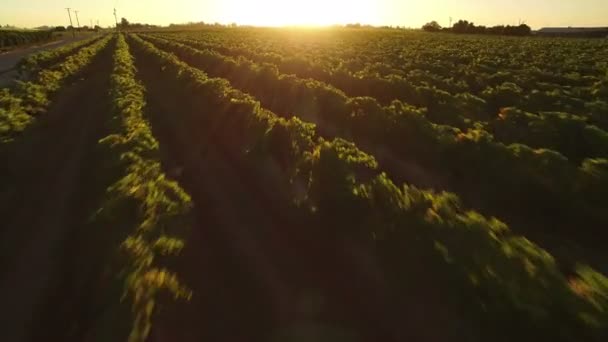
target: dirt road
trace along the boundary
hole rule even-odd
[[[17,72],[14,69],[17,63],[23,58],[33,53],[60,47],[67,44],[89,38],[93,36],[92,34],[82,34],[73,38],[69,36],[62,39],[41,45],[24,48],[19,48],[4,53],[0,53],[0,87],[4,87],[10,84],[10,82],[17,76]]]

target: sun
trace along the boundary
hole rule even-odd
[[[246,0],[226,0],[222,6],[223,11],[231,22],[248,25],[269,26],[288,26],[292,25],[311,26],[323,26],[327,25],[353,23],[372,24],[377,23],[377,16],[376,2],[372,0],[260,0],[256,1]]]

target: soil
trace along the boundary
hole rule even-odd
[[[77,307],[84,304],[82,289],[74,287],[78,281],[83,281],[83,275],[76,276],[74,266],[77,260],[87,258],[87,254],[76,253],[80,235],[106,186],[104,175],[99,175],[97,141],[106,135],[104,124],[110,112],[107,90],[112,67],[111,55],[114,44],[109,44],[94,60],[89,66],[58,93],[48,111],[40,116],[36,124],[14,143],[3,147],[3,156],[7,161],[1,173],[12,182],[2,187],[3,193],[8,205],[3,208],[3,220],[5,224],[0,231],[0,266],[3,272],[0,276],[0,300],[4,309],[0,311],[0,323],[4,341],[65,340],[71,326],[78,319]],[[86,271],[93,273],[94,265]]]

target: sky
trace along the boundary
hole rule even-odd
[[[69,25],[66,6],[78,10],[80,25],[87,25],[98,20],[101,26],[114,25],[113,8],[117,8],[118,18],[124,17],[133,22],[167,25],[171,23],[200,22],[198,21],[268,26],[297,25],[323,25],[353,23],[358,22],[362,24],[419,27],[428,21],[435,20],[447,27],[451,16],[453,20],[464,19],[483,25],[516,24],[521,20],[535,29],[548,26],[608,26],[608,0],[327,0],[121,0],[0,0],[0,25],[9,25],[21,27],[33,27],[45,25]],[[76,26],[76,19],[73,12],[72,17]]]

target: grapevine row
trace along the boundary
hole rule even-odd
[[[434,285],[454,294],[454,298],[463,298],[479,304],[468,309],[475,319],[480,319],[507,335],[515,333],[500,325],[505,317],[529,333],[556,336],[552,324],[559,320],[561,337],[574,340],[582,334],[589,338],[598,338],[602,332],[580,316],[581,311],[595,323],[606,322],[606,315],[593,305],[588,297],[582,296],[571,287],[569,281],[594,288],[598,296],[608,290],[594,281],[603,277],[588,268],[575,269],[577,276],[569,280],[563,275],[550,255],[525,239],[512,234],[506,225],[494,219],[487,219],[475,212],[465,210],[456,195],[447,193],[439,194],[409,186],[398,187],[384,174],[379,172],[375,159],[359,150],[353,143],[340,139],[327,141],[316,136],[313,126],[294,118],[287,120],[261,107],[253,98],[234,89],[224,80],[209,78],[202,72],[189,66],[172,55],[133,35],[134,45],[167,77],[175,78],[175,89],[189,95],[178,120],[200,132],[202,140],[191,137],[194,150],[205,144],[205,135],[215,134],[238,155],[254,164],[261,163],[269,157],[277,162],[281,171],[279,183],[286,187],[296,205],[307,209],[309,214],[330,234],[339,234],[363,240],[379,253],[392,250],[397,255],[407,250],[413,260],[425,260],[428,264],[428,272],[446,275],[450,281]],[[383,259],[383,266],[396,273],[395,279],[406,279],[410,282],[425,281],[424,277],[407,277],[407,270],[394,266],[404,261],[395,255]],[[559,311],[563,316],[554,316]]]
[[[534,58],[534,67],[525,68],[521,65],[532,64],[530,58],[522,60],[519,55],[511,56],[514,43],[524,52],[534,49],[545,52],[553,50],[534,45],[534,42],[507,41],[509,51],[504,59],[496,57],[506,54],[492,50],[491,56],[486,56],[487,52],[476,52],[477,60],[470,54],[444,47],[428,47],[428,40],[408,41],[407,47],[394,51],[389,45],[378,48],[364,46],[354,49],[365,53],[349,53],[352,45],[310,50],[305,50],[292,54],[278,46],[266,47],[256,40],[241,39],[234,42],[227,33],[220,38],[207,34],[195,39],[188,39],[181,35],[169,35],[165,36],[199,48],[215,50],[234,57],[245,56],[259,63],[270,63],[276,65],[282,73],[314,78],[335,86],[351,96],[371,96],[386,104],[396,98],[414,105],[429,108],[429,116],[437,122],[460,126],[471,124],[467,120],[493,120],[499,108],[515,106],[530,112],[565,111],[579,115],[592,123],[608,130],[608,122],[605,117],[608,105],[599,95],[608,89],[596,70],[576,64],[567,64],[567,68],[556,74],[556,70],[562,70],[563,64],[551,64],[552,75],[546,72],[548,63],[560,59],[551,53],[549,60]],[[588,46],[582,45],[583,51],[592,51],[597,55],[605,54],[592,45]],[[478,43],[474,40],[466,43],[468,48]],[[392,56],[400,56],[395,64],[391,64]],[[495,46],[503,43],[490,40]],[[406,66],[406,71],[394,69]],[[453,77],[447,78],[440,76],[448,74]],[[558,51],[562,51],[564,47],[560,45]],[[506,65],[496,61],[505,61]],[[342,54],[340,49],[347,49]]]
[[[463,128],[472,127],[481,120],[488,123],[482,126],[495,136],[498,141],[508,144],[515,143],[522,143],[533,148],[545,148],[555,150],[563,154],[577,165],[586,158],[608,157],[608,133],[597,127],[589,124],[585,117],[564,113],[542,112],[538,114],[526,113],[518,115],[522,111],[514,110],[501,110],[500,114],[483,115],[489,111],[486,104],[491,103],[490,108],[499,108],[505,106],[517,106],[522,94],[501,86],[485,93],[487,96],[485,100],[467,93],[454,96],[444,91],[433,88],[416,85],[409,83],[408,89],[398,86],[395,93],[395,98],[427,108],[426,117],[434,123],[453,125]],[[206,48],[206,43],[176,37],[170,40],[201,49],[200,51],[227,50],[224,46]],[[359,94],[377,98],[393,92],[385,92],[383,87],[372,86],[361,87],[378,93],[363,92]],[[363,78],[354,76],[344,84],[354,84],[362,82]],[[539,98],[531,101],[545,105],[552,102],[549,98]],[[253,82],[244,84],[247,91],[262,90],[254,86]],[[279,65],[274,64],[278,69],[274,76],[278,78],[280,72],[286,73]],[[238,56],[235,61],[241,65],[249,62]],[[224,77],[236,75],[228,71],[218,76]],[[337,91],[331,86],[325,86],[326,91]],[[556,132],[552,134],[538,134],[541,130],[545,132]],[[253,58],[253,63],[260,62],[260,58]],[[245,56],[256,55],[250,50]],[[328,75],[337,75],[323,70]],[[373,75],[369,80],[379,78]],[[423,103],[415,99],[424,99]],[[330,79],[329,84],[335,84]],[[544,96],[539,92],[537,96]],[[405,95],[401,98],[398,94]],[[410,76],[407,82],[411,82]]]
[[[43,31],[33,30],[29,31],[21,30],[0,30],[0,51],[6,48],[27,44],[39,42],[47,41],[51,39],[53,35],[53,31],[47,30]]]
[[[43,113],[49,106],[53,95],[60,90],[69,78],[75,75],[91,63],[100,50],[106,47],[112,38],[111,34],[106,36],[93,44],[81,49],[76,53],[67,57],[64,61],[38,72],[35,78],[29,81],[18,83],[17,87],[12,91],[7,88],[0,89],[0,143],[12,140],[29,126],[35,122],[37,116]]]
[[[117,181],[107,189],[100,209],[94,219],[99,228],[114,227],[127,231],[128,235],[121,245],[120,263],[115,271],[121,275],[121,280],[124,284],[124,295],[131,302],[133,323],[128,340],[132,342],[145,341],[150,331],[152,316],[155,311],[155,303],[159,293],[166,292],[178,298],[190,296],[189,292],[178,280],[174,273],[158,264],[161,258],[178,254],[185,244],[178,236],[189,224],[189,213],[192,207],[191,199],[177,183],[167,178],[162,170],[159,158],[159,146],[143,114],[145,103],[143,86],[136,80],[134,62],[124,37],[121,33],[117,39],[117,45],[114,55],[114,69],[111,78],[111,87],[110,94],[113,104],[111,127],[113,133],[98,142],[114,157],[115,171],[119,176]]]
[[[284,35],[260,30],[221,32],[212,31],[172,35],[176,37],[191,37],[209,44],[238,50],[238,56],[259,51],[276,62],[283,60],[296,69],[302,71],[321,64],[324,69],[361,75],[372,74],[385,76],[391,74],[416,78],[420,72],[432,77],[426,82],[438,81],[456,89],[466,90],[473,89],[476,95],[486,87],[512,81],[527,88],[532,80],[536,83],[548,84],[559,89],[565,86],[589,86],[602,76],[602,64],[578,63],[578,59],[591,57],[601,60],[608,57],[608,51],[600,41],[582,40],[509,39],[485,37],[457,37],[446,35],[437,40],[424,34],[389,32],[367,32],[362,35],[345,31],[337,33],[344,42],[336,43],[336,38],[325,40],[319,39],[311,43],[304,33],[302,39],[291,39],[290,34]],[[441,77],[448,74],[454,78]]]
[[[82,48],[92,44],[102,38],[102,36],[93,36],[93,37],[65,45],[61,47],[49,50],[45,50],[27,56],[19,61],[17,65],[20,74],[23,75],[33,76],[41,70],[49,67],[58,62]]]
[[[349,98],[337,90],[314,80],[303,80],[290,75],[280,75],[275,68],[241,59],[235,60],[207,50],[198,50],[179,43],[152,37],[145,37],[162,48],[176,53],[181,59],[214,75],[227,78],[233,85],[253,94],[274,112],[286,115],[292,110],[302,119],[316,123],[323,136],[337,136],[351,139],[380,157],[381,165],[394,177],[416,183],[420,176],[393,166],[393,158],[422,169],[423,176],[432,174],[432,180],[464,196],[467,201],[484,210],[510,219],[523,217],[553,225],[567,235],[591,239],[608,220],[602,208],[608,204],[604,195],[607,190],[603,185],[608,163],[607,159],[585,159],[579,167],[557,152],[549,150],[536,150],[521,144],[506,145],[495,141],[493,136],[483,129],[472,129],[463,133],[453,127],[431,124],[421,111],[397,101],[384,108],[372,98]],[[578,223],[582,216],[588,220],[584,229]],[[548,216],[548,212],[561,214]],[[604,140],[599,139],[601,147]]]

